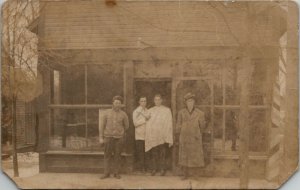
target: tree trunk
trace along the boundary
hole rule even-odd
[[[12,121],[13,119],[12,128],[12,145],[13,161],[14,177],[19,177],[18,161],[17,156],[17,121],[16,103],[17,99],[16,97],[12,97]]]

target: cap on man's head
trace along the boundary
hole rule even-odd
[[[116,100],[118,100],[122,102],[123,102],[123,98],[121,96],[117,95],[118,96],[114,96],[112,100],[113,100],[113,102]]]
[[[186,101],[190,99],[194,99],[195,101],[195,94],[188,92],[190,93],[187,93],[184,97],[185,102]]]

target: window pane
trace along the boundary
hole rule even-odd
[[[225,130],[226,134],[225,139],[226,139],[225,144],[225,151],[237,151],[238,149],[238,145],[239,139],[238,139],[239,121],[239,110],[226,110],[225,121]]]
[[[60,149],[81,150],[85,148],[86,148],[86,140],[85,136],[86,132],[85,121],[85,110],[83,109],[54,109],[52,113],[52,129],[50,141],[50,149]]]
[[[59,104],[62,102],[60,101],[61,95],[61,87],[60,80],[61,80],[60,76],[60,72],[56,70],[54,70],[53,73],[53,103],[55,104]]]
[[[208,129],[211,124],[211,109],[210,107],[196,106],[197,108],[204,112],[205,116],[205,129]]]
[[[222,125],[223,117],[223,110],[221,109],[215,109],[214,112],[214,122],[213,129],[214,145],[214,149],[218,151],[224,150],[223,149],[223,129]]]
[[[90,109],[87,111],[88,121],[88,142],[87,149],[91,150],[92,151],[103,151],[104,149],[104,147],[100,144],[99,139],[99,109]],[[101,109],[100,114],[103,113],[104,110],[102,110]]]
[[[88,65],[87,76],[88,90],[88,94],[87,98],[88,104],[111,104],[112,100],[112,96],[119,95],[123,96],[123,82],[124,84],[123,75],[123,66],[119,64],[111,65],[113,64],[108,64],[104,65]]]
[[[264,64],[260,61],[257,60],[253,62],[254,67],[251,81],[250,92],[250,104],[253,105],[263,105],[267,103],[266,101],[267,89],[268,89],[267,82],[267,64]]]
[[[225,99],[226,105],[239,105],[240,101],[240,92],[238,86],[238,70],[237,63],[235,62],[231,63],[228,63],[226,68],[225,69],[224,77],[225,85]]]
[[[212,143],[211,135],[212,134],[208,133],[208,129],[210,129],[212,128],[211,123],[211,108],[209,107],[198,107],[198,109],[199,109],[205,113],[205,128],[203,132],[202,130],[202,141],[203,145],[204,157],[205,163],[210,163],[210,159],[212,150]]]
[[[69,67],[68,67],[65,73],[64,74],[64,83],[63,87],[64,95],[64,103],[67,104],[84,104],[85,102],[85,66],[83,65],[74,65]]]
[[[251,141],[249,145],[249,150],[252,151],[259,152],[266,151],[267,139],[267,133],[266,128],[267,130],[266,123],[267,125],[266,118],[266,110],[251,110],[249,113],[249,130],[250,128],[249,134]]]
[[[214,83],[214,105],[221,105],[223,104],[223,100],[222,85],[223,87],[221,80],[220,80]]]

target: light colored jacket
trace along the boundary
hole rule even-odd
[[[140,106],[136,108],[133,113],[133,121],[135,128],[135,139],[138,140],[145,140],[146,122],[146,117],[150,116],[149,115],[149,113],[147,109],[146,108],[144,109]]]
[[[145,146],[145,150],[146,152],[153,148],[161,144],[167,143],[170,146],[174,145],[173,144],[173,129],[172,118],[172,114],[170,109],[162,105],[163,106],[155,106],[148,110],[150,111],[151,117],[147,122],[146,125]]]

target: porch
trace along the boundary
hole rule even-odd
[[[124,188],[128,189],[152,189],[154,188],[167,189],[225,189],[223,188],[232,189],[239,189],[239,178],[208,177],[194,177],[185,181],[180,180],[179,176],[174,176],[169,173],[165,177],[157,176],[151,176],[148,174],[141,175],[140,173],[123,174],[121,180],[116,180],[112,178],[105,180],[99,180],[100,174],[94,173],[39,173],[38,160],[38,155],[35,153],[33,160],[27,159],[20,159],[20,177],[13,177],[12,160],[3,160],[2,165],[5,173],[15,181],[17,186],[23,189],[29,188],[40,189],[45,187],[45,183],[51,179],[51,183],[47,183],[47,188],[52,189],[65,189],[69,188],[76,189],[120,189]],[[250,179],[249,188],[254,189],[278,189],[278,184],[259,179]],[[24,158],[21,154],[19,158]]]

